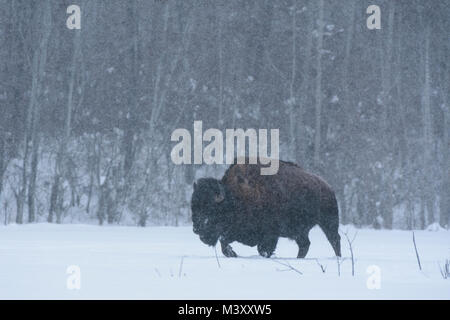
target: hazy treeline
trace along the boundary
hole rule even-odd
[[[329,1],[271,0],[247,1],[167,0],[163,1],[115,0],[0,0],[0,215],[5,223],[45,221],[64,223],[80,221],[129,224],[177,224],[189,222],[189,202],[194,178],[206,175],[220,176],[226,166],[174,166],[170,160],[171,132],[177,128],[192,130],[193,120],[203,120],[203,128],[280,128],[280,158],[296,162],[306,169],[321,175],[336,189],[342,222],[386,228],[423,228],[435,221],[448,227],[450,214],[449,105],[449,53],[450,7],[447,1]],[[67,6],[78,4],[82,10],[81,31],[66,28]],[[381,7],[381,30],[368,30],[366,23],[368,6],[373,4]]]

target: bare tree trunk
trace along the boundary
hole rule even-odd
[[[216,13],[218,20],[218,35],[217,39],[218,45],[217,44],[218,49],[219,61],[219,101],[218,124],[218,128],[222,128],[223,122],[224,121],[223,116],[223,57],[222,34],[222,13],[220,5],[219,4],[217,5],[218,9]]]
[[[350,20],[348,26],[348,32],[346,33],[345,52],[344,60],[343,65],[343,77],[342,81],[343,87],[343,101],[344,107],[348,106],[350,102],[349,93],[350,93],[349,86],[349,74],[352,45],[354,30],[354,24],[356,8],[356,4],[355,1],[350,1],[349,5],[350,15]]]
[[[430,44],[430,35],[431,37],[429,26],[426,32],[425,47],[425,79],[422,103],[423,113],[423,128],[424,162],[423,166],[424,174],[424,197],[427,214],[427,218],[426,223],[429,224],[435,222],[434,215],[434,199],[432,187],[433,174],[431,166],[432,158],[432,148],[433,140],[431,110],[431,85],[430,62],[429,52]]]
[[[385,197],[386,200],[381,208],[381,214],[383,218],[383,227],[387,229],[392,229],[393,219],[393,173],[395,169],[395,163],[391,157],[389,156],[393,154],[392,149],[393,149],[392,145],[390,119],[389,115],[391,103],[391,91],[393,67],[392,62],[393,40],[394,20],[395,6],[390,2],[388,21],[388,38],[386,44],[386,48],[381,47],[381,51],[383,64],[381,68],[382,72],[382,91],[383,113],[383,131],[385,148],[387,155],[388,155],[384,165],[386,169],[383,178],[386,192]]]
[[[426,225],[425,206],[426,199],[425,194],[424,188],[422,187],[420,188],[421,192],[420,206],[419,217],[419,223],[420,229],[425,229]]]
[[[32,151],[31,168],[30,179],[28,189],[28,222],[32,224],[35,220],[35,202],[36,184],[38,164],[38,155],[40,140],[40,134],[37,129],[33,136],[33,144]]]
[[[342,106],[344,113],[348,112],[352,113],[354,111],[349,107],[351,106],[350,97],[350,91],[349,87],[350,81],[349,77],[350,69],[350,62],[353,38],[355,26],[354,25],[356,9],[356,5],[355,1],[351,0],[348,5],[350,13],[350,20],[348,26],[348,31],[346,34],[345,49],[345,53],[342,72],[343,78],[342,76],[343,91]],[[346,182],[345,180],[342,186],[341,185],[341,190],[337,190],[342,200],[340,208],[340,213],[342,221],[342,224],[348,224],[351,220],[348,214],[347,205],[345,197],[344,189]],[[350,179],[346,181],[350,181]]]
[[[34,221],[34,196],[36,179],[37,163],[37,153],[39,149],[38,125],[38,121],[40,110],[40,104],[39,100],[41,92],[40,87],[43,80],[47,57],[48,44],[51,31],[51,7],[50,0],[47,0],[44,5],[40,6],[42,20],[43,22],[43,30],[39,45],[34,51],[32,66],[32,84],[30,100],[28,108],[25,129],[25,141],[24,146],[25,150],[23,159],[22,176],[22,186],[19,195],[17,210],[16,223],[20,224],[23,223],[23,217],[28,175],[28,166],[30,147],[30,142],[33,142],[32,156],[33,160],[31,178],[31,188],[28,190],[29,194],[29,205],[31,202],[32,208],[29,217],[29,221]]]
[[[53,213],[56,213],[57,223],[61,223],[61,219],[63,204],[63,189],[61,183],[64,178],[68,176],[68,171],[67,148],[71,132],[72,115],[74,104],[74,91],[77,68],[77,60],[80,50],[81,34],[81,30],[73,30],[74,34],[74,43],[72,59],[70,71],[69,86],[68,99],[66,107],[64,129],[64,134],[59,146],[55,166],[55,172],[53,182],[51,197],[50,210],[48,219],[48,223],[53,221]]]
[[[38,50],[36,50],[33,56],[32,71],[32,85],[30,99],[27,111],[24,136],[24,152],[22,164],[22,185],[17,196],[17,203],[16,224],[23,224],[23,218],[25,197],[27,184],[28,172],[28,164],[30,141],[30,128],[32,119],[31,118],[35,105],[37,97],[37,92],[38,74]]]
[[[88,198],[86,208],[86,213],[89,214],[92,197],[94,182],[94,163],[93,163],[95,158],[94,157],[94,152],[90,150],[91,154],[88,158],[89,181],[88,194]]]
[[[4,202],[4,223],[5,227],[7,225],[9,220],[8,213],[9,201],[7,200],[5,201]]]
[[[308,90],[309,77],[311,61],[311,55],[313,44],[313,35],[314,25],[315,19],[311,16],[309,17],[307,35],[304,57],[302,65],[302,75],[303,79],[297,96],[300,96],[299,101],[297,113],[296,115],[297,119],[297,149],[298,151],[295,157],[295,160],[303,165],[305,164],[306,160],[305,152],[307,143],[306,138],[306,131],[304,125],[304,112],[307,108]]]
[[[412,202],[410,197],[407,197],[406,208],[406,226],[408,230],[413,230],[414,226],[414,210]]]
[[[59,185],[59,176],[55,176],[54,181],[52,185],[50,199],[50,203],[49,214],[47,220],[50,224],[51,222],[52,224],[54,215],[57,209],[57,200]]]
[[[321,59],[322,55],[323,39],[324,17],[324,4],[323,0],[319,0],[318,8],[319,12],[318,27],[317,52],[317,58],[316,65],[317,70],[316,81],[316,87],[315,100],[316,104],[315,111],[315,129],[314,152],[314,165],[317,169],[319,167],[320,157],[321,133],[321,121],[322,99],[322,63]]]
[[[295,84],[297,64],[297,46],[296,17],[297,5],[296,0],[294,0],[292,11],[292,55],[291,72],[291,76],[289,88],[289,92],[290,96],[288,101],[289,111],[289,127],[290,151],[289,149],[290,158],[295,161],[296,156],[297,152],[296,148],[297,144],[296,141],[296,137],[297,133],[295,129],[297,128],[297,119],[296,114],[297,112],[296,107],[297,103],[295,93]]]
[[[406,109],[403,97],[403,63],[404,53],[402,48],[403,44],[402,37],[399,37],[397,44],[397,57],[396,61],[397,67],[397,77],[396,81],[397,97],[396,104],[398,105],[399,111],[397,114],[397,124],[400,128],[399,141],[398,139],[399,156],[400,184],[405,191],[404,196],[401,200],[406,201],[406,211],[405,216],[407,229],[412,230],[414,226],[414,210],[412,201],[413,195],[412,189],[408,182],[407,172],[408,168],[409,151],[407,143],[408,141],[407,130]],[[397,33],[402,34],[403,31],[402,24],[403,17],[401,12],[398,13]]]
[[[139,105],[138,101],[139,73],[139,13],[137,0],[132,0],[130,5],[128,3],[128,13],[129,25],[131,29],[129,33],[132,37],[132,44],[129,51],[129,63],[130,67],[129,71],[130,87],[128,112],[126,112],[124,121],[125,125],[122,149],[124,154],[123,172],[126,179],[131,170],[134,162],[135,154],[135,140],[139,110],[138,109]]]
[[[58,197],[57,202],[56,218],[56,222],[57,224],[61,224],[62,220],[63,210],[64,193],[64,189],[61,189],[59,193],[60,196]]]
[[[6,156],[5,135],[3,131],[3,128],[0,128],[0,198],[2,193],[3,188],[3,184],[4,176],[6,168]]]
[[[450,165],[450,139],[449,135],[450,125],[450,121],[449,117],[450,109],[448,103],[447,96],[449,88],[446,88],[448,74],[445,74],[444,79],[441,81],[442,85],[441,90],[443,98],[443,105],[442,103],[443,113],[442,111],[443,117],[444,127],[442,147],[443,153],[443,164],[442,183],[440,195],[440,226],[450,228],[450,175],[449,171]]]

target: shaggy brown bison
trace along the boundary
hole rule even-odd
[[[260,255],[269,258],[274,252],[279,237],[285,237],[295,240],[299,247],[298,258],[304,258],[308,251],[310,244],[308,237],[310,229],[317,224],[321,227],[334,250],[336,256],[341,256],[340,245],[338,207],[334,192],[328,184],[321,178],[305,171],[293,163],[281,161],[278,173],[270,176],[260,174],[261,164],[234,164],[230,166],[221,180],[210,178],[201,178],[195,183],[191,203],[193,226],[193,230],[206,245],[215,246],[220,239],[223,254],[228,257],[237,257],[230,245],[234,240],[250,246],[256,246]]]

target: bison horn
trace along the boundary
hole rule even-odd
[[[220,191],[219,195],[215,195],[215,202],[217,203],[221,203],[225,198],[225,191],[223,186],[220,182],[218,183],[219,189],[219,193]]]

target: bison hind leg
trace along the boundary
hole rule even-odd
[[[329,222],[321,223],[320,226],[326,236],[334,251],[336,256],[341,257],[341,251],[340,236],[338,232],[339,226],[338,221],[337,223],[333,221]]]
[[[308,237],[308,233],[304,233],[306,234],[302,234],[295,239],[299,249],[298,253],[297,258],[305,258],[305,257],[309,250],[310,245],[310,241]]]
[[[329,241],[334,251],[336,256],[341,257],[341,251],[340,236],[337,231],[335,233],[331,233],[330,235],[326,233],[327,238]]]
[[[274,252],[276,248],[278,240],[278,236],[273,235],[269,235],[263,237],[260,243],[258,243],[257,248],[258,252],[261,256],[266,258],[270,258]]]

